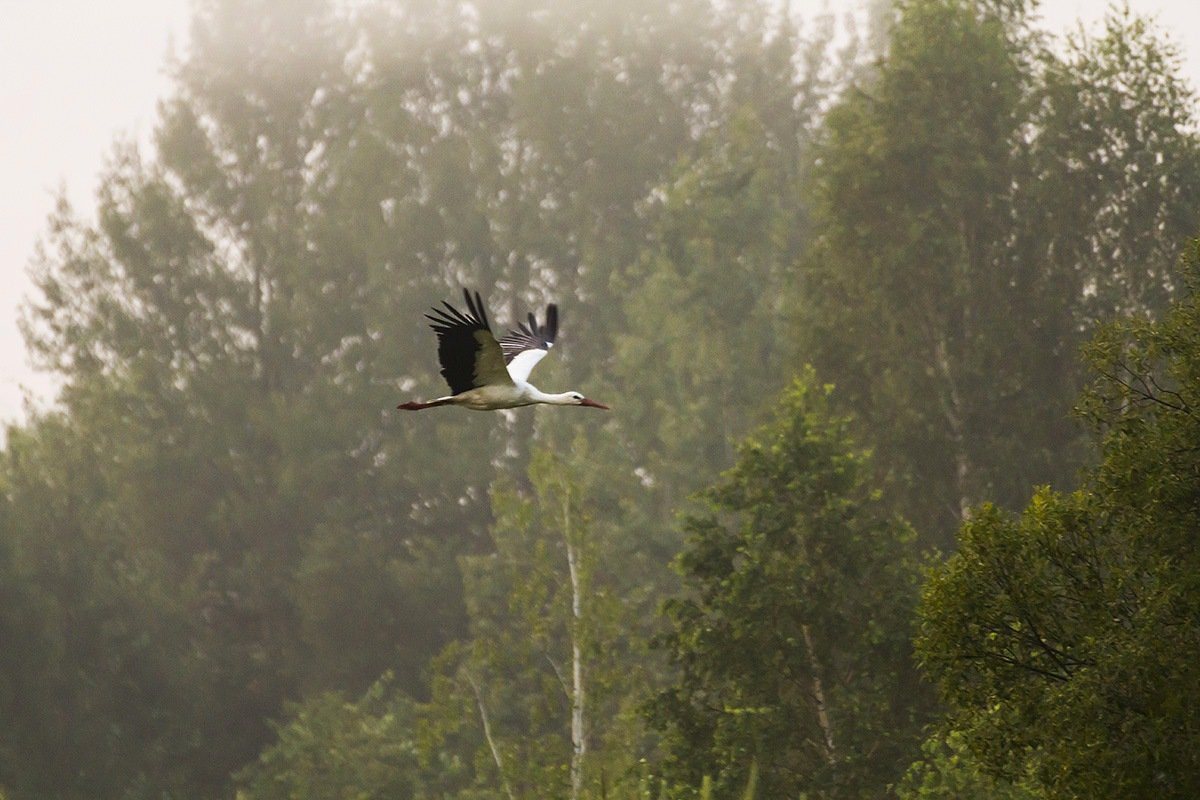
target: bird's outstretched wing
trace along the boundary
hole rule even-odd
[[[534,366],[546,355],[553,344],[557,334],[558,322],[557,306],[551,302],[547,308],[545,325],[539,326],[536,317],[530,312],[527,323],[519,323],[517,328],[508,332],[499,342],[507,365],[507,370],[513,381],[523,381],[527,380]]]
[[[470,291],[463,289],[468,312],[462,313],[447,302],[443,302],[444,309],[433,308],[431,314],[425,314],[438,338],[438,355],[441,371],[453,394],[459,394],[474,388],[490,384],[511,385],[512,381],[505,366],[505,357],[489,326],[484,305],[477,291],[472,299]]]

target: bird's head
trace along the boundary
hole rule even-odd
[[[605,405],[587,398],[583,395],[577,392],[567,392],[566,396],[568,400],[568,404],[590,407],[609,411],[609,407]]]

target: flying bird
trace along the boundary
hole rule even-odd
[[[530,312],[527,323],[521,323],[498,341],[492,333],[480,295],[464,289],[467,311],[463,312],[443,300],[444,309],[435,308],[426,316],[438,338],[438,357],[443,375],[452,394],[426,402],[411,401],[400,404],[397,409],[417,410],[446,405],[456,405],[475,410],[496,410],[538,404],[587,406],[607,410],[608,406],[589,399],[575,390],[556,394],[543,392],[528,382],[529,373],[547,354],[557,336],[558,312],[556,304],[548,304],[544,326]]]

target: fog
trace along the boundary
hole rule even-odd
[[[1047,3],[1032,17],[1021,2],[918,0],[831,14],[825,4],[762,0],[409,2],[210,0],[195,3],[9,4],[1,40],[5,105],[0,331],[0,631],[0,798],[751,798],[1196,797],[1200,723],[1191,696],[1200,607],[1195,547],[1200,391],[1200,157],[1195,52],[1172,55],[1174,35],[1200,23],[1189,4],[1134,5],[1160,14],[1160,26],[1086,3]],[[554,405],[479,412],[412,403],[497,382],[516,392],[530,356],[499,362],[530,343],[549,352],[530,377],[546,392],[576,391],[611,408]]]
[[[25,272],[58,191],[64,191],[82,215],[93,210],[95,182],[115,138],[133,138],[148,145],[159,99],[169,92],[170,80],[164,67],[167,53],[186,44],[189,0],[118,0],[100,5],[86,0],[57,0],[48,4],[27,0],[13,0],[5,5],[5,24],[0,32],[0,65],[9,78],[0,89],[0,98],[10,121],[0,133],[0,145],[8,155],[0,169],[0,206],[6,223],[0,231],[0,281],[5,299],[0,304],[0,419],[21,419],[24,394],[43,406],[55,395],[57,382],[30,366],[16,321],[20,305],[29,288]],[[1185,73],[1193,86],[1200,85],[1200,55],[1190,38],[1179,33],[1200,27],[1200,12],[1193,3],[1168,0],[1135,0],[1128,5],[1137,13],[1152,15],[1182,51]],[[1044,28],[1058,32],[1096,24],[1106,5],[1088,0],[1047,0],[1038,5]],[[815,15],[827,6],[822,0],[793,0],[793,8],[803,15]]]

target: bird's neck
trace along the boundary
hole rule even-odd
[[[574,403],[571,392],[555,393],[549,393],[543,392],[530,384],[527,391],[529,396],[534,402],[547,404],[562,405],[570,405]]]

